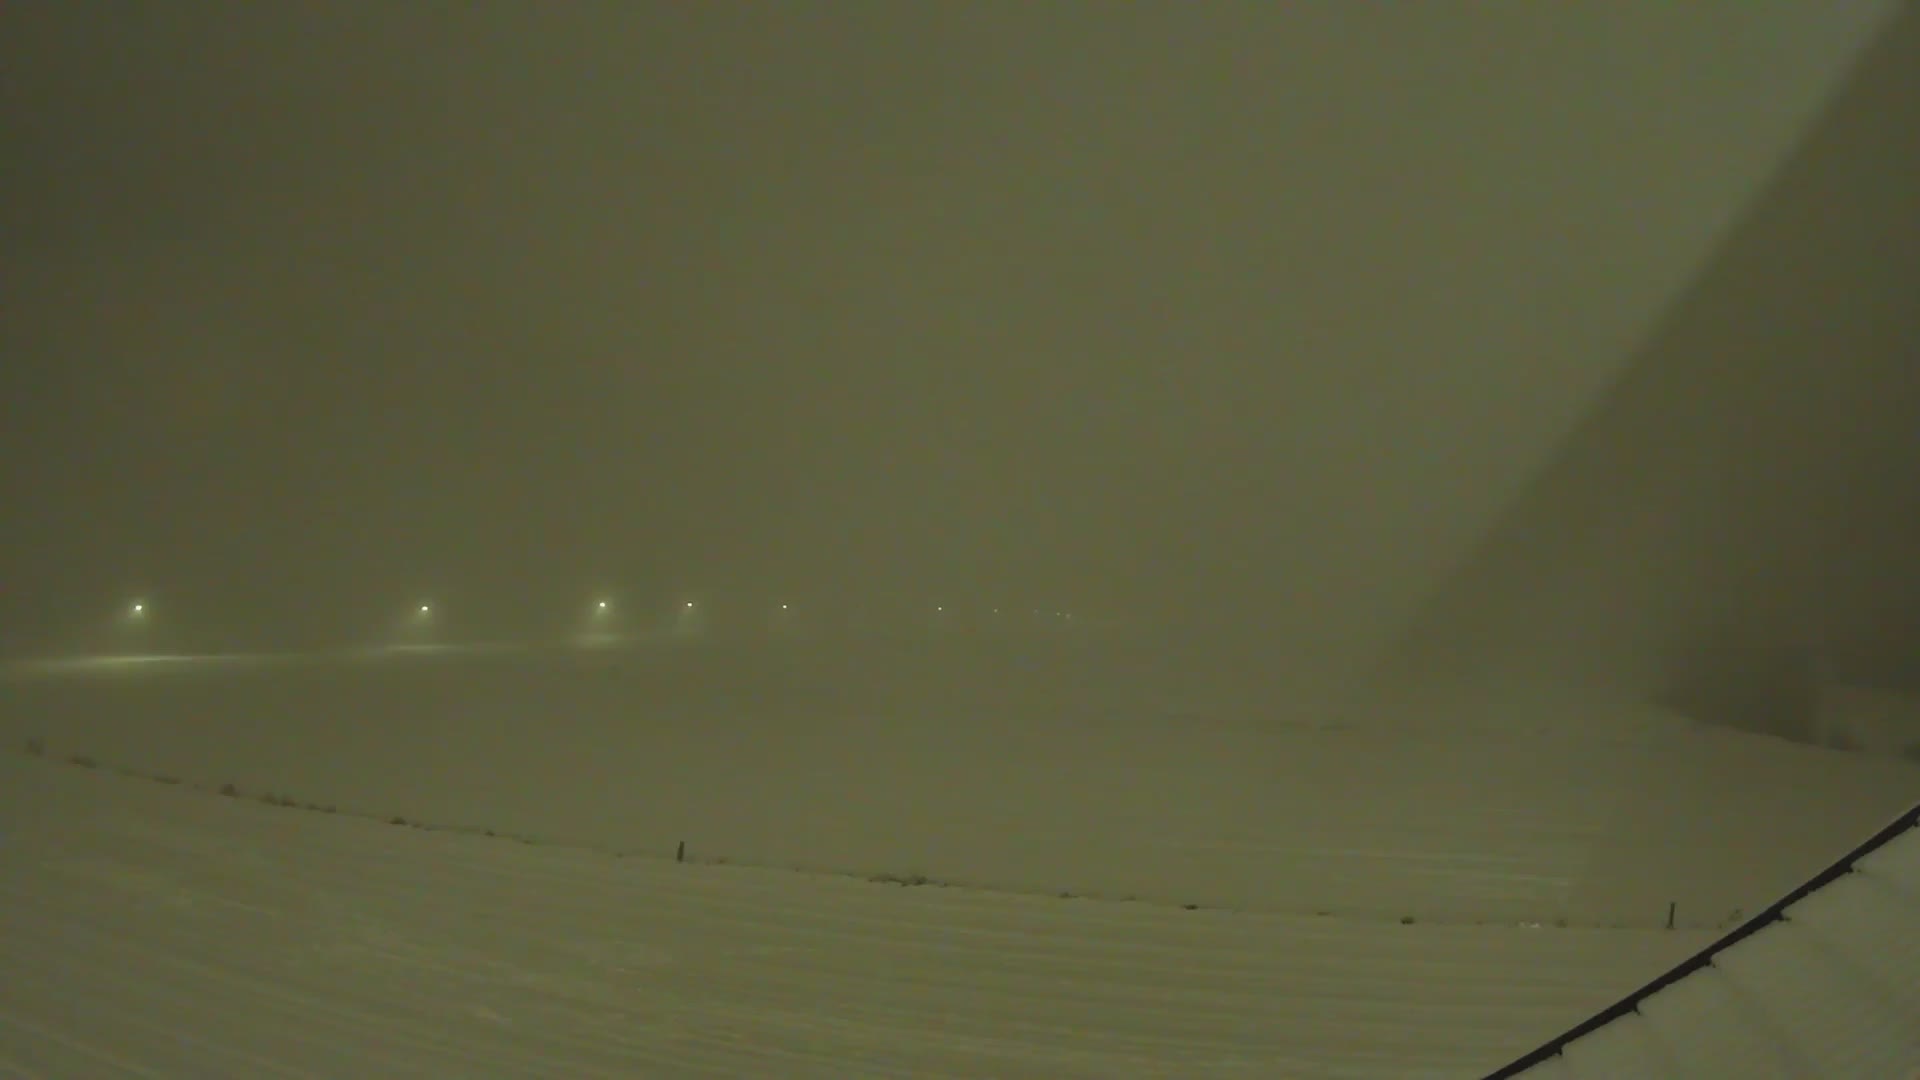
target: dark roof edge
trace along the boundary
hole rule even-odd
[[[1909,830],[1920,827],[1920,804],[1917,804],[1815,876],[1710,945],[1606,1009],[1531,1052],[1486,1076],[1484,1080],[1506,1080],[1561,1054],[1569,1044],[1637,1010],[1641,1002],[1682,979],[1712,964],[1717,955],[1782,918],[1789,908],[1854,870],[1856,863]]]

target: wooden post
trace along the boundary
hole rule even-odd
[[[1666,924],[1666,929],[1671,930],[1675,928],[1675,916],[1677,905],[1677,901],[1670,901]]]
[[[683,840],[678,843],[676,854],[676,862],[685,862],[686,844]]]

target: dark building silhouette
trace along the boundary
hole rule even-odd
[[[1675,703],[1702,717],[1799,738],[1807,736],[1817,666],[1872,668],[1883,682],[1916,664],[1917,627],[1899,614],[1920,604],[1920,233],[1920,7],[1907,5],[1866,52],[1806,138],[1723,242],[1703,274],[1675,301],[1616,386],[1424,610],[1386,664],[1391,681],[1472,683],[1522,673],[1623,688]]]

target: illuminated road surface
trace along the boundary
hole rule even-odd
[[[547,642],[491,642],[456,644],[397,643],[333,650],[248,653],[174,654],[117,654],[46,658],[12,662],[0,667],[0,679],[108,677],[186,669],[249,668],[266,666],[389,661],[425,658],[450,658],[486,655],[521,654],[579,648],[614,649],[633,646],[645,640],[634,636],[606,635],[585,635],[571,641]]]

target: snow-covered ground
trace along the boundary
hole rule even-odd
[[[0,737],[206,784],[277,793],[377,816],[481,828],[616,851],[666,853],[678,846],[735,863],[908,875],[1021,891],[1424,920],[1663,925],[1672,903],[1682,924],[1713,927],[1782,893],[1920,797],[1920,768],[1687,724],[1664,714],[1587,708],[1530,695],[1496,705],[1386,706],[1337,714],[1293,710],[1153,662],[1143,650],[1051,641],[720,644],[629,651],[559,650],[394,657],[389,662],[147,666],[112,678],[16,679],[0,699]]]
[[[875,884],[849,878],[607,855],[288,809],[11,754],[0,755],[0,927],[0,1075],[31,1077],[635,1077],[639,1076],[1470,1077],[1538,1043],[1705,943],[1707,933],[1449,926],[1231,912]]]
[[[1920,797],[1920,768],[1682,723],[1664,714],[1541,699],[1301,714],[1154,666],[1147,655],[1060,642],[758,646],[421,656],[375,664],[155,665],[132,677],[19,677],[0,700],[0,738],[44,755],[0,754],[6,926],[46,929],[0,935],[0,1061],[35,1075],[112,1075],[111,1055],[163,1075],[1024,1075],[1473,1076],[1557,1033],[1702,945],[1715,930],[1773,900]],[[904,889],[866,880],[919,876],[936,884]],[[266,805],[269,794],[339,813]]]

